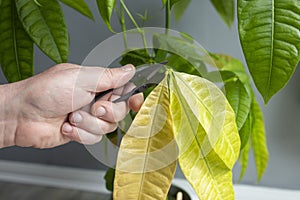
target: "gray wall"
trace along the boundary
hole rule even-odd
[[[259,184],[261,185],[300,189],[300,173],[298,173],[300,162],[300,136],[298,126],[300,119],[300,86],[296,79],[300,78],[299,69],[285,89],[272,99],[268,105],[263,107],[265,118],[268,144],[270,152],[270,159],[268,168],[262,180]],[[193,0],[186,13],[180,22],[172,24],[172,29],[189,33],[191,35],[208,50],[216,52],[226,53],[240,59],[244,62],[236,28],[236,20],[232,29],[228,29],[217,15],[208,1]],[[82,145],[76,143],[72,143],[63,146],[48,150],[38,150],[34,149],[13,147],[0,150],[0,159],[23,161],[85,168],[102,168],[104,167],[89,154]],[[111,35],[104,26],[98,15],[95,3],[90,3],[92,9],[95,16],[95,22],[89,20],[79,15],[70,9],[65,7],[64,8],[71,39],[71,47],[70,62],[77,63],[81,63],[85,57],[93,47]],[[161,7],[161,1],[140,0],[128,2],[130,9],[142,13],[146,7],[152,18],[146,25],[162,27],[164,25],[163,16],[163,12],[158,9]],[[37,49],[35,64],[37,73],[46,69],[54,64]],[[254,184],[256,182],[253,158],[251,160],[248,171],[242,183]],[[238,174],[238,166],[234,171],[235,180],[237,180]],[[113,27],[117,27],[117,22],[114,17]],[[1,83],[6,83],[2,75]],[[177,173],[177,176],[181,177],[181,173]],[[258,95],[261,105],[261,97]]]
[[[272,99],[267,106],[263,105],[261,96],[257,95],[263,109],[267,134],[267,139],[270,155],[269,166],[259,185],[272,186],[287,188],[300,189],[300,175],[299,171],[300,161],[300,133],[298,125],[300,118],[300,85],[299,83],[300,73],[299,68],[292,79],[284,90],[283,90]],[[228,54],[240,59],[245,63],[238,38],[237,23],[237,19],[232,29],[228,29],[217,15],[208,1],[198,1],[194,0],[181,21],[172,27],[176,30],[183,31],[189,33],[208,50],[215,52],[220,52]],[[251,156],[247,174],[242,182],[243,183],[256,184],[256,178],[253,158]],[[237,166],[234,171],[235,180],[238,180],[239,171]]]
[[[0,159],[39,163],[53,165],[97,169],[102,169],[106,168],[89,153],[83,145],[74,142],[52,149],[43,150],[28,148],[11,147],[2,149],[0,151]],[[74,63],[81,64],[90,51],[98,44],[113,34],[109,31],[107,29],[100,17],[98,11],[95,1],[86,1],[89,5],[94,15],[95,21],[93,21],[79,14],[70,8],[62,4],[70,37],[70,51],[69,62]],[[137,1],[134,1],[133,5],[129,5],[129,8],[139,13],[143,13],[146,8],[153,17],[145,24],[149,26],[156,26],[160,27],[164,25],[163,17],[164,15],[163,10],[157,9],[161,6],[158,1],[154,2],[147,0],[141,0]],[[56,64],[48,58],[37,48],[35,48],[35,73],[39,73]],[[116,30],[120,30],[118,20],[116,16],[113,16],[112,21],[112,25]],[[7,83],[0,69],[0,84]],[[134,28],[132,24],[128,22],[128,28]]]

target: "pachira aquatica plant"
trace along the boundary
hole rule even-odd
[[[257,172],[257,179],[260,180],[266,168],[268,160],[268,153],[262,112],[254,94],[251,83],[251,79],[266,103],[280,90],[286,85],[294,72],[300,58],[300,1],[295,0],[209,0],[226,24],[231,27],[237,12],[239,38],[250,75],[246,71],[241,61],[224,54],[206,53],[210,59],[194,56],[195,50],[192,39],[184,33],[181,39],[165,34],[157,34],[153,41],[162,48],[128,50],[122,55],[121,64],[130,63],[138,65],[168,60],[165,79],[149,93],[142,107],[121,142],[114,178],[114,199],[165,199],[178,161],[184,174],[197,193],[200,199],[233,199],[232,172],[233,165],[239,160],[241,165],[241,179],[247,168],[249,151],[253,149]],[[12,82],[27,78],[34,74],[34,44],[38,47],[50,58],[57,63],[68,62],[69,46],[68,33],[60,3],[64,3],[92,20],[93,14],[84,0],[0,0],[0,61],[2,70],[8,81]],[[96,0],[99,12],[108,29],[115,32],[110,24],[111,15],[115,14],[120,18],[120,31],[126,31],[126,20],[130,20],[143,36],[143,30],[140,26],[147,19],[147,15],[138,14],[139,21],[135,20],[136,15],[132,14],[125,0]],[[165,28],[169,30],[172,13],[178,21],[192,0],[161,0],[162,6],[165,11]],[[211,72],[198,70],[204,63],[213,65],[217,70]],[[116,132],[107,135],[110,140],[114,141]],[[162,150],[159,155],[155,154],[158,149]]]

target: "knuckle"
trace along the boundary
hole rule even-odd
[[[104,78],[106,81],[102,84],[106,84],[104,85],[108,88],[112,88],[114,85],[114,74],[111,69],[107,68],[104,70]]]
[[[59,63],[61,64],[56,64],[56,65],[52,67],[52,70],[56,71],[60,70],[75,69],[79,69],[82,67],[79,65],[68,63]]]
[[[125,117],[123,115],[119,114],[115,114],[114,116],[113,114],[112,122],[116,122],[115,123],[120,121]]]

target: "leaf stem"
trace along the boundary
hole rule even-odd
[[[134,18],[125,4],[123,0],[120,0],[120,4],[121,2],[122,7],[126,12],[132,22],[139,32],[140,30],[140,28]]]
[[[167,2],[165,8],[165,27],[167,30],[167,32],[169,28],[170,30],[171,16],[171,6],[170,4],[171,0],[167,0]]]
[[[120,19],[121,29],[123,33],[123,36],[125,49],[128,49],[127,35],[126,30],[127,32],[125,20],[124,8],[125,7],[121,6],[120,15]]]
[[[120,2],[122,6],[122,7],[126,12],[132,22],[136,28],[139,33],[141,34],[143,42],[144,47],[146,50],[149,56],[150,54],[150,53],[147,47],[147,44],[144,30],[139,27],[138,23],[137,23],[127,7],[123,0],[120,0]]]

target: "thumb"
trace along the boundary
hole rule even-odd
[[[135,68],[133,65],[129,64],[119,68],[115,68],[93,67],[85,67],[81,68],[81,70],[78,76],[77,82],[79,87],[85,89],[86,91],[93,92],[100,92],[113,88],[118,88],[123,86],[134,76],[135,72]]]

